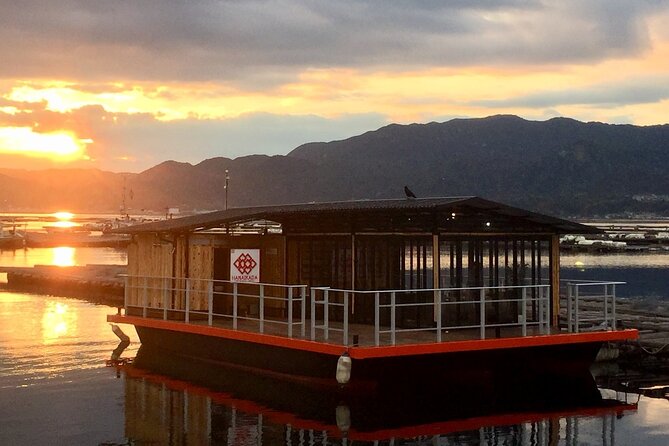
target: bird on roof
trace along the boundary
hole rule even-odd
[[[405,185],[404,187],[404,191],[408,199],[413,199],[417,198],[415,194]]]

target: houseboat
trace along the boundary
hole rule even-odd
[[[516,381],[520,376],[581,373],[592,363],[602,343],[635,339],[638,332],[616,327],[615,298],[617,282],[578,282],[559,278],[559,237],[564,234],[593,234],[599,229],[473,197],[446,198],[369,200],[239,208],[128,227],[121,230],[133,237],[129,247],[124,307],[107,321],[134,325],[144,347],[174,355],[229,365],[243,370],[322,385],[368,386],[411,379],[435,382],[476,376]],[[580,304],[585,296],[589,303],[587,313]],[[601,308],[592,312],[592,302],[598,302]]]

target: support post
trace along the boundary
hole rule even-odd
[[[188,277],[185,281],[186,288],[185,293],[185,323],[189,323],[190,300],[190,280]]]
[[[613,330],[617,330],[617,324],[616,303],[616,286],[617,285],[613,284],[611,285],[612,289],[611,293],[612,295],[612,302],[611,306],[612,316],[612,328]]]
[[[213,281],[208,281],[208,292],[207,290],[208,298],[208,324],[210,327],[213,323]]]
[[[572,292],[573,294],[573,288],[571,283],[567,283],[567,319],[568,331],[569,333],[573,332],[573,322],[572,320],[573,316],[572,312],[573,304],[573,297]]]
[[[264,333],[264,285],[262,284],[260,285],[259,308],[259,329],[260,333]]]
[[[439,237],[437,234],[433,234],[432,241],[432,253],[433,265],[432,264],[433,277],[432,286],[434,290],[434,312],[435,322],[440,321],[441,316],[436,314],[441,311],[441,293],[438,289],[440,288],[440,262],[439,241]],[[439,343],[440,339],[438,339]]]
[[[521,305],[522,331],[522,336],[527,336],[527,288],[523,287],[521,293]]]
[[[125,276],[124,279],[124,306],[125,314],[127,315],[128,304],[130,291],[130,280],[129,276]]]
[[[551,321],[551,325],[557,327],[559,322],[560,298],[560,268],[559,245],[559,237],[557,234],[552,236],[550,242],[550,284],[551,300],[552,304],[550,310],[550,315],[552,315]]]
[[[436,326],[437,332],[436,334],[437,342],[442,342],[442,312],[441,291],[434,291],[437,297],[436,306]]]
[[[604,287],[603,304],[604,310],[603,308],[604,318],[604,326],[607,327],[608,325],[608,300],[609,296],[608,291],[608,284],[604,284],[603,287]]]
[[[324,340],[328,342],[329,336],[329,290],[325,289],[327,290],[324,290],[324,302],[323,300],[324,306]]]
[[[396,344],[396,294],[393,290],[391,293],[391,309],[390,307],[391,314],[390,321],[391,337],[391,344],[394,345]]]
[[[311,324],[310,337],[312,341],[315,340],[316,315],[316,290],[312,288],[311,291],[311,313],[310,318]]]
[[[162,281],[162,296],[163,316],[163,320],[167,320],[167,313],[168,299],[167,286],[169,279],[167,278],[163,278]]]
[[[344,291],[344,298],[343,303],[344,307],[343,322],[343,344],[348,347],[348,341],[349,329],[348,325],[349,321],[349,293]]]
[[[300,291],[301,295],[301,335],[304,339],[306,329],[305,325],[306,321],[306,287],[302,286]]]
[[[485,318],[485,289],[481,287],[480,292],[479,300],[480,306],[480,339],[485,339],[486,335]]]
[[[379,292],[376,292],[374,296],[374,330],[375,346],[380,346],[380,319],[379,315],[380,307],[379,309],[380,299]]]
[[[288,291],[288,337],[291,338],[293,337],[293,288],[289,286]]]
[[[574,298],[574,305],[575,321],[575,325],[574,330],[576,333],[580,332],[580,328],[579,303],[579,286],[575,284],[574,291],[575,289]]]
[[[148,277],[145,276],[143,282],[143,317],[145,318],[147,317],[148,297]]]
[[[238,283],[234,282],[236,283],[231,284],[233,285],[233,303],[232,307],[233,317],[233,329],[236,330],[238,329]]]

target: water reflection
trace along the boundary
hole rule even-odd
[[[618,418],[636,411],[636,405],[602,397],[590,374],[562,380],[538,378],[536,382],[508,383],[441,383],[430,392],[419,391],[399,383],[394,387],[361,394],[318,388],[303,384],[288,383],[202,362],[172,358],[167,354],[140,349],[133,365],[125,367],[125,430],[130,442],[158,444],[302,445],[306,444],[433,445],[469,444],[474,445],[533,445],[582,444],[580,431],[585,431],[589,444],[616,445],[615,428]],[[600,441],[590,442],[593,430]]]
[[[4,251],[0,251],[0,266],[17,267],[31,267],[35,265],[45,265],[78,266],[89,264],[116,264],[123,265],[127,264],[127,250],[118,248],[70,247],[60,247],[58,248],[28,248],[16,250]]]
[[[61,267],[74,266],[76,265],[75,258],[75,248],[69,247],[57,247],[52,249],[53,259],[52,257],[51,265],[59,266]]]
[[[55,301],[47,301],[44,310],[42,318],[42,336],[44,344],[50,344],[55,342],[60,338],[68,336],[69,333],[76,331],[77,317],[77,312],[71,311],[66,303]]]

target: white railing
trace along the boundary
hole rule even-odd
[[[625,282],[614,282],[579,280],[572,280],[566,279],[561,281],[561,295],[564,299],[565,316],[568,332],[574,332],[612,329],[617,330],[616,298],[616,285],[625,285]]]
[[[125,299],[125,314],[130,315],[180,321],[187,323],[213,325],[231,329],[307,339],[340,345],[395,345],[405,343],[427,343],[495,337],[511,337],[548,334],[560,327],[551,327],[551,287],[547,284],[510,286],[359,291],[324,287],[312,287],[308,297],[306,285],[286,285],[183,278],[144,276],[126,276]],[[625,283],[565,280],[561,282],[561,319],[568,332],[616,329],[616,286]]]
[[[311,323],[310,338],[315,341],[334,342],[340,341],[344,345],[357,345],[366,332],[359,325],[373,325],[373,339],[363,339],[363,343],[377,346],[384,345],[395,345],[400,341],[398,337],[403,336],[402,341],[429,342],[443,342],[447,333],[449,340],[457,339],[453,332],[458,331],[468,338],[485,339],[491,329],[499,330],[506,329],[508,336],[526,336],[530,334],[548,334],[550,330],[550,285],[530,285],[523,286],[451,288],[369,291],[346,290],[323,287],[311,287]],[[355,308],[373,309],[373,318],[369,317],[365,320],[356,321]],[[351,335],[352,325],[356,325],[357,334]],[[407,317],[408,312],[414,312],[415,318]],[[335,341],[331,333],[339,335]],[[512,335],[508,329],[517,330]]]
[[[125,314],[130,315],[183,321],[187,323],[202,323],[228,326],[234,330],[252,331],[294,337],[295,327],[299,328],[299,335],[304,337],[306,330],[306,285],[285,285],[262,283],[253,283],[184,278],[145,276],[125,276]]]

